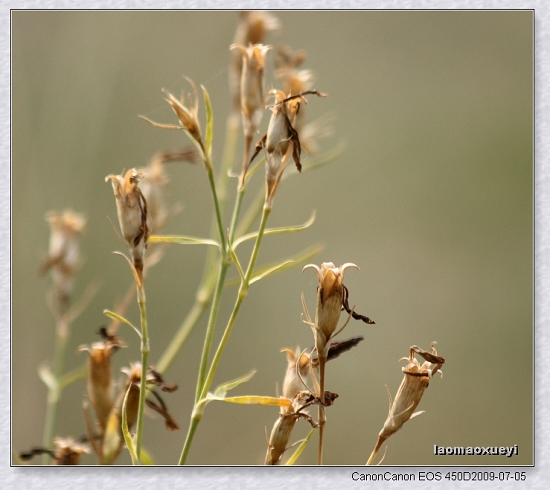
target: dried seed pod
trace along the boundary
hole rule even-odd
[[[300,391],[292,398],[292,404],[282,411],[274,425],[269,439],[265,462],[266,465],[275,465],[279,463],[282,456],[288,447],[291,434],[298,419],[303,418],[307,420],[315,429],[318,425],[304,409],[318,401],[309,391]],[[335,395],[333,399],[339,395]]]
[[[149,234],[149,227],[147,221],[147,203],[139,187],[139,182],[143,179],[143,174],[131,168],[124,176],[110,174],[105,179],[106,181],[111,180],[114,193],[116,199],[117,211],[121,231],[124,239],[129,248],[133,258],[134,266],[140,278],[142,278],[145,251]]]
[[[127,392],[126,407],[126,417],[128,428],[130,431],[137,421],[141,380],[141,363],[133,363],[130,367],[121,370],[129,377],[126,385],[122,388],[109,416],[103,440],[102,450],[103,460],[104,464],[113,464],[119,455],[124,443],[121,426],[122,420],[122,406]],[[178,430],[178,426],[174,420],[169,414],[166,406],[157,393],[151,390],[157,402],[146,399],[147,405],[165,418],[166,426],[169,430]],[[155,385],[160,387],[164,391],[171,392],[178,388],[175,385],[167,386],[162,379],[159,373],[149,366],[147,372],[147,377],[146,381],[147,385]]]
[[[361,320],[367,323],[375,323],[369,318],[358,314],[349,308],[348,301],[349,291],[343,283],[344,276],[346,268],[353,267],[360,269],[356,264],[350,263],[346,263],[339,267],[334,266],[330,261],[329,263],[322,263],[321,267],[314,264],[309,264],[303,267],[303,271],[308,268],[312,268],[316,271],[319,282],[317,290],[317,298],[315,322],[307,321],[313,331],[315,339],[315,346],[319,356],[326,357],[330,347],[329,340],[342,330],[345,326],[335,333],[342,310],[346,310],[354,319]],[[306,310],[306,317],[309,318],[309,314]]]
[[[302,378],[306,377],[308,372],[309,358],[308,354],[303,354],[302,355],[298,347],[294,352],[290,349],[286,348],[281,351],[287,353],[287,359],[288,363],[283,386],[283,397],[287,398],[292,400],[298,393],[304,389],[303,383],[301,381],[297,371],[298,370]]]
[[[345,270],[350,267],[354,267],[358,269],[357,265],[350,263],[337,267],[332,263],[322,263],[321,268],[314,264],[308,264],[302,269],[312,268],[316,271],[319,282],[317,290],[317,298],[315,322],[312,328],[315,339],[315,345],[319,356],[322,356],[326,358],[329,346],[329,341],[333,335],[337,327],[341,312],[344,299],[345,289],[343,282]]]
[[[265,58],[267,51],[271,49],[271,46],[260,44],[250,45],[246,46],[238,44],[232,44],[229,49],[238,51],[242,56],[242,71],[240,87],[241,89],[241,109],[245,136],[252,138],[258,129],[264,110],[264,78]]]
[[[403,379],[395,397],[392,403],[390,395],[390,407],[388,415],[383,427],[379,434],[376,446],[367,463],[369,466],[374,460],[377,453],[384,441],[396,432],[409,420],[423,412],[414,412],[421,400],[424,393],[429,384],[433,374],[438,371],[446,360],[436,354],[434,341],[431,346],[431,352],[427,352],[414,345],[410,349],[408,358],[401,358],[407,361],[406,366],[402,368],[404,375]],[[421,365],[415,357],[415,353],[417,353],[427,360]]]
[[[250,45],[246,46],[238,44],[233,44],[229,49],[238,51],[242,56],[242,71],[240,87],[241,93],[241,110],[245,140],[245,149],[241,174],[240,179],[240,187],[244,186],[244,181],[249,162],[249,155],[250,147],[253,138],[258,129],[264,110],[264,78],[265,56],[267,52],[272,47],[261,44]]]
[[[127,383],[120,391],[116,401],[108,417],[104,434],[101,451],[103,460],[101,464],[113,464],[118,457],[124,444],[121,425],[122,423],[122,406],[127,392],[128,394],[126,405],[126,418],[129,431],[133,427],[137,420],[141,377],[141,363],[133,363],[130,368],[123,368],[122,370],[128,377]]]
[[[277,465],[288,446],[288,445],[292,431],[299,417],[296,413],[291,412],[289,413],[281,413],[274,425],[269,440],[268,447],[264,464],[269,465]]]
[[[276,30],[280,27],[280,23],[278,19],[268,12],[262,11],[245,11],[238,13],[240,17],[233,44],[238,44],[242,46],[254,45],[263,43],[266,35],[270,31]],[[230,90],[232,98],[234,115],[238,113],[241,109],[241,82],[243,59],[239,52],[233,51],[230,69]]]
[[[67,210],[62,213],[51,211],[47,213],[45,217],[50,226],[50,244],[48,254],[44,259],[39,269],[39,274],[43,274],[50,270],[54,286],[62,302],[66,304],[73,290],[75,274],[81,263],[81,259],[79,245],[79,237],[83,233],[86,221],[84,215]]]
[[[79,351],[84,351],[88,352],[88,370],[87,387],[88,397],[93,408],[99,428],[99,434],[103,435],[109,415],[113,407],[113,380],[111,366],[111,357],[119,348],[125,346],[117,336],[109,335],[105,327],[101,327],[100,331],[105,340],[93,343],[91,346],[83,346],[79,347]]]
[[[33,448],[29,451],[20,453],[19,455],[22,460],[27,461],[37,455],[48,454],[53,458],[53,465],[79,465],[80,456],[85,453],[89,453],[90,451],[89,447],[85,444],[79,443],[70,438],[55,438],[53,442],[54,444],[54,449],[41,448],[39,447]]]

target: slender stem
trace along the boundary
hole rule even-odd
[[[234,307],[211,364],[210,369],[204,383],[200,394],[199,401],[205,397],[211,385],[222,355],[242,304],[248,292],[250,282],[259,252],[267,221],[271,211],[270,209],[264,207],[257,238],[252,252],[247,270],[243,281],[240,287]],[[185,464],[196,430],[202,417],[202,413],[194,412],[191,417],[191,421],[183,448],[179,463],[181,465]]]
[[[206,331],[205,337],[199,370],[195,396],[195,404],[199,401],[204,383],[213,337],[215,327],[219,310],[219,306],[224,286],[225,279],[230,263],[229,261],[224,261],[221,265],[217,285],[215,290],[209,319]]]
[[[218,226],[218,232],[220,235],[220,242],[222,246],[222,250],[225,250],[225,233],[223,230],[223,225],[221,212],[220,205],[216,191],[216,183],[214,179],[214,174],[211,168],[208,172],[208,181],[210,184],[210,189],[212,192],[212,199],[214,202],[214,209],[216,213],[216,222]]]
[[[63,369],[66,347],[69,334],[68,307],[68,303],[67,299],[59,298],[59,314],[56,326],[56,337],[54,350],[53,373],[55,384],[53,387],[48,387],[46,414],[42,444],[44,448],[51,448],[56,426],[57,410],[58,404],[63,387],[59,385]],[[44,454],[42,460],[42,464],[48,464],[50,460],[50,455]]]
[[[217,350],[214,356],[201,396],[202,399],[207,393],[210,387],[218,365],[239,311],[241,305],[248,293],[249,285],[258,256],[268,218],[271,210],[264,208],[257,237],[245,276],[244,280],[239,289],[236,302],[225,330]]]
[[[141,461],[141,451],[143,431],[143,422],[145,402],[147,388],[146,384],[147,376],[147,368],[148,356],[150,351],[148,335],[148,328],[146,314],[146,301],[143,283],[137,286],[138,303],[140,312],[141,328],[141,361],[142,367],[138,411],[136,435],[136,452],[138,461]]]
[[[377,442],[366,464],[367,465],[372,465],[377,455],[379,450],[386,438],[382,438],[379,436],[377,440]]]
[[[179,465],[184,465],[186,461],[194,436],[203,415],[192,415],[191,420],[186,439],[180,458]]]
[[[209,248],[204,268],[203,276],[197,292],[194,304],[171,341],[157,364],[157,370],[162,373],[166,371],[177,355],[209,304],[215,287],[217,283],[214,271],[214,264],[217,257],[217,250]],[[229,172],[233,165],[239,125],[239,118],[229,118],[227,123],[226,138],[223,161],[215,188],[217,192],[218,212],[212,223],[211,237],[215,235],[217,228],[219,234],[219,224],[218,213],[220,217],[225,207],[229,177]]]
[[[232,243],[234,238],[241,208],[243,199],[246,189],[246,183],[238,190],[235,204],[230,226],[229,239],[230,243]]]
[[[322,466],[323,454],[324,436],[324,432],[326,421],[326,416],[325,407],[320,404],[318,408],[319,428],[319,440],[318,453],[317,464]],[[320,392],[319,397],[323,405],[325,402],[325,368],[327,359],[326,356],[319,355],[319,364]]]

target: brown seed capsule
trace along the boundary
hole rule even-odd
[[[135,363],[129,368],[123,368],[122,371],[128,375],[128,380],[124,387],[120,391],[107,420],[106,427],[104,434],[102,448],[103,464],[113,464],[119,455],[124,443],[121,426],[122,422],[122,407],[126,394],[128,393],[126,404],[126,419],[129,431],[134,426],[137,420],[141,377],[141,363]]]
[[[263,43],[267,32],[275,30],[280,27],[280,23],[277,18],[265,11],[246,11],[238,13],[240,17],[233,44],[238,44],[242,46],[254,45]],[[241,80],[243,60],[241,54],[233,50],[233,54],[230,69],[230,88],[233,104],[233,110],[236,115],[241,109]]]
[[[194,100],[189,94],[189,109],[185,105],[185,100],[183,96],[179,99],[170,93],[165,91],[167,98],[165,99],[170,105],[178,118],[183,129],[203,148],[203,145],[200,126],[198,119],[198,94],[196,86],[189,78],[188,80],[192,87],[194,95]]]
[[[304,386],[298,375],[297,371],[298,369],[303,379],[307,376],[309,365],[309,356],[306,354],[301,354],[298,347],[294,353],[291,349],[286,348],[281,351],[287,354],[288,363],[283,386],[283,397],[287,398],[292,400],[298,393],[304,389]]]
[[[422,398],[424,392],[428,386],[433,374],[439,370],[445,361],[445,359],[437,355],[434,347],[435,341],[431,347],[431,353],[425,351],[415,346],[411,346],[408,358],[402,358],[408,362],[402,369],[404,377],[395,397],[391,403],[388,415],[383,427],[379,434],[377,443],[367,463],[368,466],[373,462],[379,449],[385,440],[396,432],[409,420],[423,413],[415,411]],[[423,357],[428,359],[421,365],[415,357],[415,352]]]
[[[54,444],[54,449],[36,447],[27,452],[22,452],[18,455],[23,461],[27,461],[38,455],[47,454],[52,457],[54,465],[78,465],[81,454],[91,452],[87,445],[75,442],[72,438],[55,438],[53,442]]]
[[[106,426],[107,420],[113,406],[113,382],[111,366],[111,357],[118,349],[125,345],[115,336],[108,336],[105,330],[106,338],[102,341],[94,343],[90,346],[81,346],[78,351],[86,351],[89,353],[88,362],[88,374],[87,385],[88,397],[93,408],[99,428],[99,435],[103,434]]]
[[[322,263],[320,269],[317,265],[311,264],[306,265],[303,269],[312,268],[316,271],[319,282],[319,286],[317,289],[317,299],[315,323],[312,328],[314,334],[317,352],[324,357],[326,357],[330,346],[329,341],[336,330],[342,309],[345,291],[345,287],[343,284],[345,270],[350,267],[354,267],[358,269],[357,265],[351,263],[347,263],[337,268],[333,263]]]
[[[87,445],[81,444],[76,442],[70,438],[55,438],[53,442],[55,447],[54,456],[54,465],[78,465],[81,454],[87,453],[91,452]]]
[[[147,221],[147,203],[139,187],[139,182],[143,179],[143,174],[131,168],[124,176],[110,174],[105,179],[106,181],[111,180],[112,185],[116,201],[119,223],[122,235],[128,246],[133,258],[134,266],[141,276],[143,269],[145,251],[149,234],[149,227]]]
[[[48,212],[45,217],[50,225],[50,243],[48,255],[44,258],[38,273],[43,274],[50,270],[54,286],[57,292],[61,298],[67,301],[73,289],[75,274],[81,263],[81,259],[79,247],[79,237],[83,233],[86,220],[83,215],[67,210],[62,213],[58,213],[53,211]]]
[[[288,446],[288,445],[291,434],[298,418],[298,415],[293,412],[288,413],[281,413],[274,425],[269,440],[268,447],[264,464],[269,465],[277,465]]]

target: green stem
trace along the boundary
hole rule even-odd
[[[207,170],[208,178],[211,189],[214,205],[218,232],[220,236],[220,241],[223,255],[225,254],[226,248],[226,238],[224,230],[223,223],[221,215],[221,209],[217,194],[215,180],[212,168],[212,164],[209,157],[207,157]]]
[[[180,465],[184,465],[188,455],[191,445],[193,439],[196,431],[200,422],[202,415],[194,414],[191,419],[191,420],[186,439],[182,452],[179,463]]]
[[[53,374],[55,382],[54,387],[48,387],[46,414],[42,444],[44,448],[51,448],[56,427],[57,410],[58,404],[63,387],[60,384],[61,377],[63,370],[64,360],[70,325],[69,324],[67,312],[67,302],[60,299],[60,312],[56,327],[56,335],[53,366]],[[42,464],[48,464],[50,460],[50,456],[45,454],[42,459]]]
[[[147,368],[148,356],[150,351],[148,335],[148,328],[146,314],[146,303],[144,286],[142,284],[137,286],[138,303],[140,312],[141,330],[141,361],[142,367],[138,411],[136,435],[136,452],[138,461],[141,461],[141,453],[143,430],[143,424],[145,401],[147,389],[146,383],[147,377]]]
[[[237,226],[238,221],[243,199],[246,189],[246,184],[242,184],[244,185],[238,190],[235,204],[230,226],[229,239],[230,244],[232,244]]]
[[[210,302],[217,283],[214,271],[214,264],[217,257],[217,250],[209,248],[204,268],[203,276],[197,292],[194,304],[171,341],[157,364],[157,370],[162,373],[166,371],[182,348],[189,335],[196,325]],[[212,223],[212,227],[210,236],[213,237],[219,227],[219,217],[223,212],[226,201],[229,178],[229,172],[233,165],[239,125],[239,118],[228,118],[223,161],[216,186],[218,206],[216,216]]]
[[[244,280],[239,289],[235,305],[217,350],[215,354],[204,386],[200,398],[204,398],[209,390],[219,362],[224,349],[230,334],[233,327],[241,305],[248,293],[250,280],[252,276],[256,261],[257,260],[263,237],[268,218],[271,210],[265,208],[261,220],[258,234],[245,276]]]
[[[250,259],[246,274],[240,287],[234,307],[211,364],[210,369],[203,385],[198,401],[204,398],[210,388],[220,360],[237,317],[241,306],[248,292],[249,285],[258,256],[267,222],[271,209],[264,208],[257,237]],[[184,466],[196,431],[202,417],[202,413],[194,411],[180,458],[179,464]]]
[[[199,401],[204,383],[213,337],[215,327],[219,310],[219,306],[224,286],[226,273],[227,273],[230,263],[229,261],[224,261],[220,267],[219,275],[216,288],[214,294],[210,315],[206,331],[202,354],[200,364],[195,396],[195,404]]]

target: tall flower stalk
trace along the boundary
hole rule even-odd
[[[62,213],[50,212],[45,215],[50,227],[50,246],[48,254],[42,262],[39,273],[43,274],[49,271],[51,275],[53,284],[51,300],[51,308],[56,318],[54,359],[52,369],[41,368],[40,373],[48,388],[46,415],[42,444],[46,448],[51,446],[56,428],[57,408],[62,389],[61,378],[63,374],[66,348],[73,316],[70,313],[69,307],[74,286],[75,274],[81,264],[79,238],[84,230],[86,220],[82,215],[69,210]],[[43,465],[48,462],[48,452],[43,455]]]
[[[146,311],[146,301],[143,270],[145,262],[145,252],[149,235],[147,203],[139,187],[139,183],[143,178],[143,174],[131,168],[125,175],[108,175],[105,180],[111,181],[116,201],[118,218],[122,236],[131,253],[132,261],[128,261],[134,275],[137,291],[137,300],[140,313],[141,365],[141,382],[139,388],[139,401],[137,415],[136,450],[138,463],[140,461],[142,444],[144,411],[147,389],[145,381],[147,377],[147,366],[150,349],[148,327]]]

